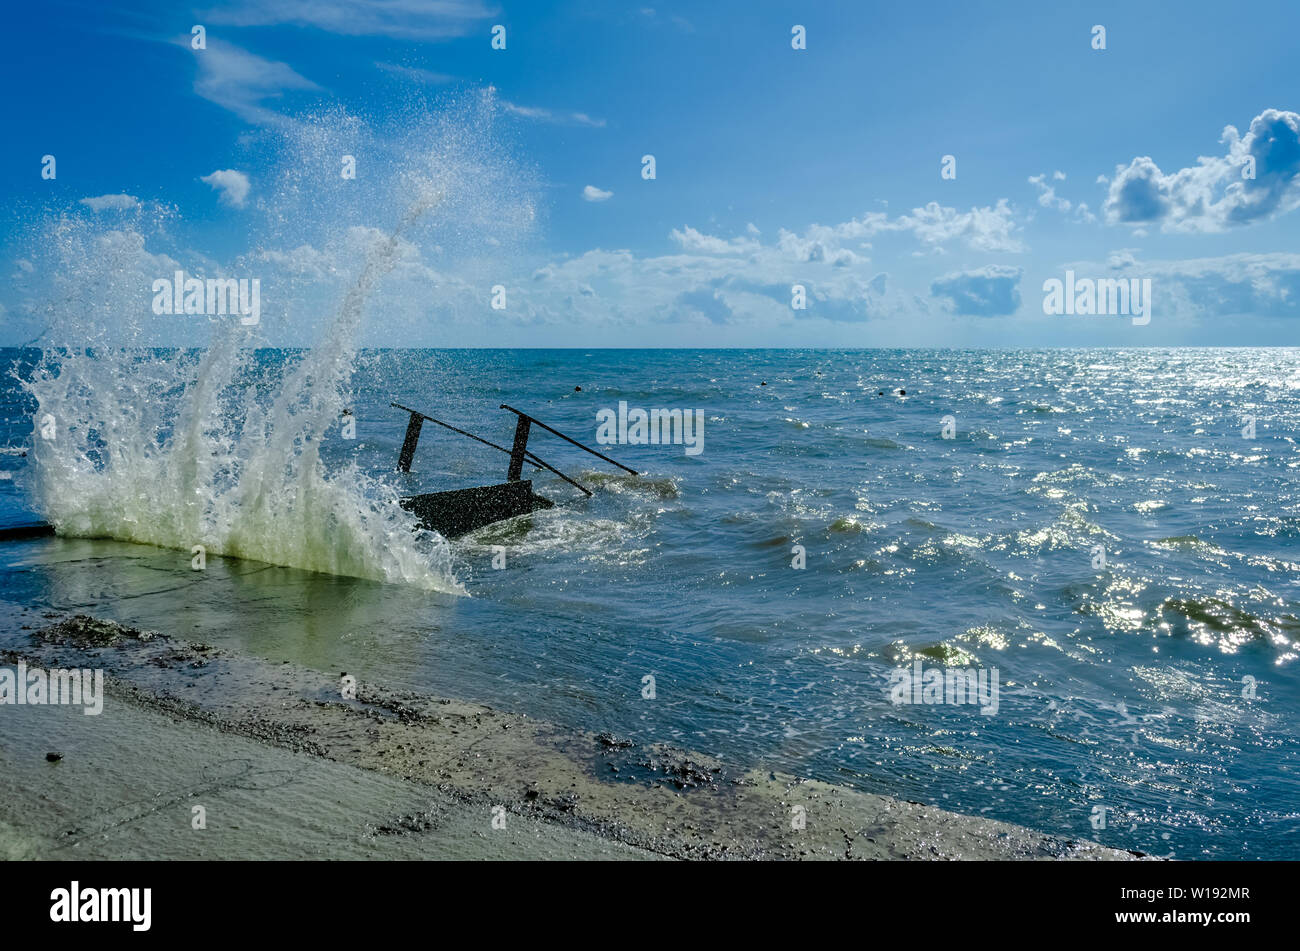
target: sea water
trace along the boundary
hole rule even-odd
[[[8,601],[108,617],[428,692],[471,698],[572,726],[715,753],[727,758],[1176,858],[1289,858],[1300,834],[1297,642],[1300,637],[1299,350],[1074,350],[1070,351],[361,351],[350,357],[346,400],[320,407],[310,446],[263,460],[278,434],[243,408],[231,443],[177,451],[197,428],[173,414],[152,449],[115,446],[106,428],[80,470],[43,477],[34,395],[12,379],[4,382],[4,517],[10,524],[43,517],[59,523],[66,536],[0,547],[0,584]],[[557,507],[449,542],[416,534],[387,501],[400,495],[504,480],[506,456],[427,424],[410,475],[393,472],[408,418],[388,403],[398,401],[506,445],[515,419],[496,407],[505,402],[592,446],[603,411],[629,406],[702,412],[707,448],[694,456],[672,442],[599,446],[639,473],[633,477],[536,430],[529,448],[594,491],[590,499],[545,471],[524,471]],[[997,673],[996,714],[959,702],[895,702],[890,679],[920,663],[927,670]],[[275,395],[315,365],[312,352],[265,350],[238,355],[242,373]],[[167,392],[163,372],[195,381],[224,354],[151,351],[108,357],[140,363],[154,392]],[[273,489],[249,527],[247,472]],[[7,351],[2,358],[30,380],[37,354]],[[207,570],[193,571],[190,545],[208,542]],[[356,438],[342,435],[348,408]]]

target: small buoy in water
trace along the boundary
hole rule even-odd
[[[883,390],[879,390],[877,396],[882,396],[886,394]]]
[[[64,754],[61,752],[55,752],[47,752],[46,759],[49,762],[56,762],[61,760]]]
[[[575,386],[574,391],[576,392],[580,392],[581,390],[581,386]]]
[[[765,386],[768,384],[764,381],[760,383],[760,386]]]
[[[906,390],[900,388],[898,392],[898,395],[903,396],[907,395],[906,394]]]

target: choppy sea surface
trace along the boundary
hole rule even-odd
[[[417,690],[472,699],[569,726],[701,750],[721,757],[1174,858],[1295,858],[1300,839],[1300,447],[1300,350],[1293,349],[988,351],[391,350],[324,359],[318,351],[92,353],[52,359],[38,372],[36,351],[3,351],[0,525],[51,519],[61,537],[0,544],[0,598],[25,605],[92,614]],[[545,471],[524,473],[557,507],[449,542],[413,531],[396,495],[504,481],[504,455],[428,424],[409,476],[393,472],[407,421],[394,400],[506,445],[515,427],[505,402],[592,446],[601,409],[701,411],[704,451],[689,456],[682,445],[597,445],[641,474],[631,477],[542,432],[529,448],[596,492],[590,500]],[[991,716],[971,704],[893,703],[891,672],[921,668],[997,672],[999,700]],[[206,570],[192,570],[192,545],[206,547]]]

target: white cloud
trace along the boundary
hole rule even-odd
[[[640,257],[627,250],[592,250],[579,256],[546,262],[533,270],[526,290],[511,307],[512,316],[520,320],[563,323],[577,321],[596,327],[697,324],[714,326],[740,322],[752,325],[780,325],[802,320],[861,321],[885,315],[891,305],[886,296],[886,275],[870,272],[867,260],[858,257],[851,267],[837,268],[831,260],[803,261],[776,245],[762,245],[747,237],[726,238],[708,235],[689,225],[669,233],[681,252]],[[791,308],[791,288],[796,282],[807,288],[808,310],[796,311]]]
[[[930,295],[909,293],[872,265],[869,239],[888,234],[908,235],[932,250],[955,244],[977,252],[1022,252],[1017,216],[1006,199],[993,205],[961,211],[933,203],[896,217],[876,211],[833,225],[814,224],[797,231],[781,227],[770,241],[761,241],[757,227],[747,226],[737,235],[712,235],[688,224],[671,230],[668,236],[677,252],[643,257],[626,250],[593,250],[576,257],[533,263],[526,288],[511,306],[511,320],[558,324],[578,321],[597,328],[690,324],[708,327],[741,323],[754,327],[789,327],[793,322],[820,321],[839,323],[938,316],[956,309],[968,314],[1013,314],[1019,307],[1020,268],[993,265],[937,279]],[[804,286],[809,304],[805,311],[791,308],[792,285]]]
[[[521,320],[568,322],[576,320],[598,326],[694,323],[713,326],[743,322],[748,325],[788,326],[795,321],[859,322],[901,313],[908,305],[900,291],[890,292],[888,275],[873,269],[869,258],[841,244],[873,229],[860,222],[834,226],[812,226],[799,234],[782,228],[774,241],[764,244],[755,238],[756,227],[736,236],[710,235],[688,224],[671,230],[668,236],[680,252],[640,257],[627,250],[593,250],[576,257],[545,262],[532,269],[528,289],[519,302]],[[793,284],[806,288],[808,309],[795,311],[791,305]]]
[[[1133,249],[1124,248],[1113,251],[1108,255],[1107,264],[1108,268],[1119,270],[1135,266],[1138,263]]]
[[[308,91],[320,89],[316,84],[300,75],[285,63],[266,60],[238,47],[209,37],[206,49],[193,51],[199,69],[193,88],[196,94],[229,110],[248,122],[260,125],[270,125],[284,122],[283,117],[262,105],[265,100],[281,96],[289,90]],[[189,49],[187,35],[181,42]]]
[[[1110,253],[1106,267],[1124,277],[1152,279],[1152,295],[1156,317],[1212,319],[1247,316],[1266,318],[1300,318],[1300,253],[1243,253],[1218,257],[1172,261],[1139,261],[1129,248]],[[1098,273],[1101,269],[1090,263],[1070,264],[1076,271]]]
[[[200,180],[219,192],[222,203],[239,208],[244,207],[250,191],[250,181],[245,173],[231,169],[215,171],[207,176],[201,176]]]
[[[583,112],[556,112],[546,108],[521,106],[501,99],[500,106],[507,113],[526,119],[548,123],[557,124],[582,125],[597,128],[603,128],[606,124],[605,119],[596,119]]]
[[[429,85],[443,85],[456,81],[454,76],[425,69],[381,62],[375,62],[376,67],[391,74],[419,83]]]
[[[334,276],[334,260],[330,256],[308,244],[303,244],[295,248],[285,251],[270,249],[258,252],[257,259],[282,269],[285,273],[318,281],[323,281]]]
[[[1054,186],[1046,184],[1046,174],[1040,174],[1027,179],[1030,183],[1035,185],[1039,192],[1038,202],[1041,207],[1052,208],[1067,214],[1072,209],[1072,202],[1056,195]],[[1063,180],[1065,176],[1058,171],[1053,177],[1054,180]]]
[[[1019,289],[1022,268],[992,265],[977,269],[945,275],[932,283],[931,294],[943,300],[958,314],[974,316],[1005,316],[1013,314],[1020,308],[1021,300]]]
[[[944,316],[957,307],[966,313],[1008,313],[1017,299],[1020,269],[997,266],[961,272],[939,280],[931,293],[926,279],[908,289],[871,262],[868,238],[894,233],[902,243],[1008,246],[1015,241],[1015,223],[1005,202],[992,208],[960,211],[933,205],[896,218],[878,212],[832,225],[812,225],[798,230],[771,228],[771,238],[761,239],[757,228],[738,225],[736,234],[710,234],[686,223],[668,232],[670,251],[646,255],[618,249],[596,249],[574,256],[517,255],[512,268],[502,273],[498,257],[490,267],[477,257],[435,258],[433,248],[402,247],[399,264],[383,280],[400,282],[412,292],[388,293],[384,299],[410,301],[387,313],[390,320],[407,320],[413,328],[427,325],[430,300],[436,300],[438,319],[463,326],[470,334],[483,332],[485,289],[498,282],[510,288],[509,309],[490,315],[492,320],[513,327],[583,326],[605,340],[650,333],[654,339],[687,340],[698,331],[713,334],[730,327],[799,335],[804,324],[838,334],[847,325],[879,320],[897,328],[916,327],[918,319]],[[359,259],[370,236],[358,232],[355,243],[322,254],[306,245],[262,256],[306,295],[339,281],[330,262]],[[792,286],[805,288],[807,309],[792,308]],[[423,260],[439,261],[437,272]],[[297,313],[312,309],[295,303]]]
[[[1069,214],[1073,209],[1075,220],[1088,223],[1092,223],[1097,220],[1095,215],[1091,213],[1087,204],[1082,202],[1075,205],[1069,200],[1056,194],[1054,185],[1047,184],[1045,173],[1028,178],[1029,183],[1034,184],[1039,193],[1038,201],[1039,205],[1045,208],[1054,209],[1064,214]],[[1066,178],[1066,174],[1058,170],[1053,173],[1052,178],[1053,182],[1063,182]]]
[[[613,191],[606,191],[591,185],[588,185],[583,188],[582,196],[585,201],[592,202],[602,202],[607,200],[613,195]]]
[[[1228,147],[1225,156],[1199,157],[1196,165],[1165,174],[1150,156],[1137,156],[1126,166],[1118,166],[1103,208],[1108,224],[1158,225],[1166,232],[1215,232],[1276,217],[1300,206],[1300,114],[1269,108],[1254,118],[1244,137],[1232,125],[1225,128],[1219,140]]]
[[[381,36],[411,40],[437,40],[467,35],[480,27],[485,20],[498,15],[497,9],[478,0],[282,0],[272,3],[261,0],[237,0],[227,5],[204,11],[203,16],[211,23],[239,26],[266,26],[284,24],[316,28],[338,34],[352,36]]]
[[[811,225],[800,234],[781,228],[778,235],[777,247],[794,260],[839,262],[841,266],[858,255],[851,249],[843,247],[846,242],[854,242],[859,249],[871,249],[868,239],[884,233],[909,233],[932,251],[942,251],[945,245],[958,241],[973,250],[992,252],[1019,253],[1027,250],[1016,235],[1020,227],[1007,199],[1000,199],[993,207],[974,207],[965,212],[933,202],[894,218],[883,212],[871,212],[835,225]],[[738,248],[740,239],[732,239],[729,243],[732,253]]]
[[[80,199],[80,203],[97,212],[109,210],[122,211],[133,209],[139,205],[139,201],[136,197],[125,194],[110,194],[94,197],[88,197]]]
[[[969,248],[982,251],[1019,253],[1027,249],[1013,234],[1018,229],[1012,209],[1006,199],[1000,199],[994,207],[974,207],[967,213],[932,202],[922,208],[914,209],[911,215],[904,215],[880,230],[909,230],[924,243],[934,246],[961,239]]]
[[[725,239],[705,234],[688,225],[681,229],[673,229],[668,236],[685,250],[710,255],[722,255],[751,253],[760,249],[758,241],[742,238]]]

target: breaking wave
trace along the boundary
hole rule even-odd
[[[321,447],[342,436],[363,323],[369,310],[399,311],[410,306],[410,280],[429,273],[425,262],[466,232],[481,242],[492,223],[517,231],[533,220],[532,202],[501,182],[520,181],[488,132],[493,103],[484,101],[450,119],[444,115],[408,129],[355,193],[340,185],[337,167],[322,162],[380,138],[350,117],[326,116],[276,131],[283,167],[254,211],[263,221],[262,232],[244,231],[250,249],[224,267],[188,249],[185,222],[176,209],[146,200],[109,213],[61,210],[35,223],[33,266],[49,324],[38,340],[44,356],[24,385],[36,404],[29,485],[35,506],[62,535],[111,538],[186,551],[201,544],[207,553],[461,594],[448,544],[399,507],[397,488],[348,462],[327,464]],[[260,278],[269,308],[257,326],[226,316],[159,316],[151,305],[152,283],[177,271],[208,278]],[[276,335],[310,343],[294,360],[267,365],[256,350]],[[205,334],[207,347],[174,346]]]

